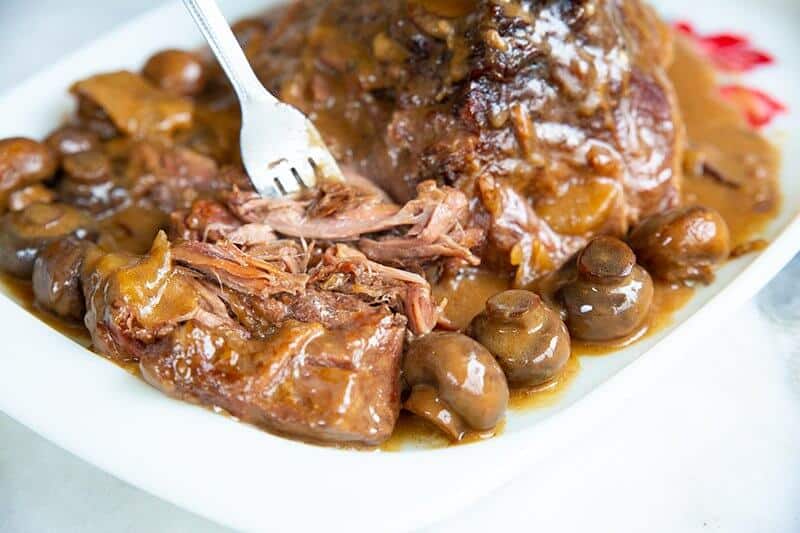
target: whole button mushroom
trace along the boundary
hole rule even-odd
[[[42,203],[47,204],[56,201],[56,195],[55,191],[39,183],[14,191],[8,196],[7,205],[9,211],[21,211],[25,209],[29,206],[36,203]]]
[[[485,310],[475,317],[469,327],[469,334],[490,351],[498,361],[504,372],[510,385],[514,387],[532,387],[551,381],[565,368],[571,354],[569,333],[564,323],[556,312],[544,305],[540,297],[533,292],[521,290],[510,290],[495,295],[487,301]]]
[[[579,254],[576,261],[577,277],[558,291],[557,297],[563,304],[566,314],[566,323],[572,338],[588,341],[602,342],[622,338],[634,332],[646,319],[653,300],[654,286],[650,275],[640,266],[636,264],[636,257],[631,249],[623,242],[615,238],[603,236],[593,239]]]
[[[7,200],[12,191],[46,180],[53,176],[57,168],[57,160],[54,154],[46,145],[30,139],[20,137],[0,139],[0,213],[6,209]]]
[[[143,70],[144,76],[161,88],[171,93],[183,96],[194,96],[200,93],[204,89],[207,79],[204,64],[196,54],[180,50],[164,50],[153,55],[147,62]]]
[[[690,206],[673,210],[647,218],[634,229],[629,238],[629,242],[636,254],[639,261],[654,277],[670,283],[702,282],[709,283],[713,281],[715,268],[728,259],[731,249],[730,233],[726,222],[717,211],[705,207]]]
[[[58,185],[58,190],[62,199],[66,202],[85,209],[96,214],[121,203],[124,199],[121,194],[121,189],[115,189],[114,183],[112,179],[112,164],[108,155],[98,150],[88,150],[66,155],[63,158],[62,164],[65,176]]]
[[[63,169],[69,178],[76,181],[89,184],[107,180],[111,172],[111,162],[109,157],[103,152],[96,150],[87,150],[65,156],[63,162]]]
[[[71,235],[82,239],[90,233],[93,222],[85,212],[64,204],[52,203],[54,204],[34,204],[21,211],[8,213],[0,219],[0,269],[19,277],[26,278],[31,276],[35,259],[40,251],[55,240]]]
[[[85,308],[80,279],[83,260],[88,250],[94,246],[91,242],[80,240],[74,237],[68,237],[52,243],[39,253],[33,268],[32,281],[34,296],[38,304],[44,308],[63,318],[75,320],[83,320]]]
[[[59,128],[53,132],[45,139],[45,143],[58,155],[63,156],[70,155],[91,150],[98,149],[101,143],[100,138],[95,132],[78,126],[67,125]]]
[[[461,439],[467,430],[484,431],[493,429],[506,413],[509,397],[509,390],[505,375],[495,359],[484,347],[466,335],[450,332],[435,332],[412,341],[408,346],[403,363],[403,377],[411,392],[404,405],[407,410],[430,421],[455,440]]]

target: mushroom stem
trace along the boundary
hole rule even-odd
[[[404,404],[405,409],[435,425],[438,429],[447,434],[451,440],[460,441],[467,433],[469,428],[460,416],[443,400],[439,397],[435,388],[427,385],[419,385],[414,387]]]

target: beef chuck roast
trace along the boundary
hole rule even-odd
[[[318,442],[373,445],[378,444],[391,435],[399,410],[400,391],[398,377],[405,328],[403,319],[386,311],[362,312],[347,328],[329,329],[318,323],[286,322],[266,339],[252,339],[238,331],[224,328],[212,330],[193,322],[184,323],[165,340],[143,356],[140,365],[143,375],[148,382],[172,396],[200,403],[220,406],[239,418],[281,433]]]
[[[399,369],[406,329],[406,317],[393,311],[401,306],[400,300],[419,302],[418,287],[408,288],[394,300],[390,295],[406,282],[409,275],[399,279],[390,272],[362,269],[362,260],[342,253],[304,274],[288,272],[282,262],[271,263],[248,256],[229,243],[213,244],[192,241],[170,244],[162,232],[146,256],[92,253],[84,260],[83,285],[87,306],[85,322],[97,349],[118,362],[137,363],[147,382],[173,396],[207,405],[220,406],[236,416],[275,431],[318,442],[375,445],[391,435],[399,410],[400,392]]]
[[[624,234],[632,222],[675,205],[679,200],[680,159],[683,131],[673,92],[664,71],[671,58],[670,32],[650,8],[635,0],[387,0],[382,2],[357,0],[302,0],[268,15],[264,38],[248,40],[244,48],[266,86],[310,115],[337,156],[380,185],[400,202],[413,198],[417,184],[429,179],[460,188],[469,196],[477,219],[503,225],[494,203],[499,195],[518,194],[530,210],[525,235],[515,242],[489,242],[511,262],[525,270],[523,282],[561,264],[595,233]],[[491,178],[491,186],[479,183]]]

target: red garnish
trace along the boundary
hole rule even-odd
[[[693,39],[718,69],[725,71],[739,73],[749,71],[757,67],[775,63],[773,56],[752,46],[750,41],[747,37],[737,34],[725,33],[703,36],[696,31],[692,24],[685,21],[681,21],[674,24],[674,28],[679,32]]]
[[[693,25],[686,21],[678,21],[673,24],[674,29],[680,33],[691,36],[695,36],[696,32]]]
[[[721,95],[743,112],[751,126],[758,128],[768,125],[776,116],[787,111],[787,107],[773,98],[769,95],[761,91],[739,85],[728,85],[720,88]]]

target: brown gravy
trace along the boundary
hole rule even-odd
[[[499,276],[495,273],[477,268],[471,268],[463,271],[456,277],[445,279],[433,287],[433,295],[437,301],[448,300],[444,312],[444,317],[459,329],[465,329],[476,315],[482,311],[487,300],[491,297],[511,287],[511,279]]]
[[[692,50],[691,45],[682,39],[677,40],[674,63],[669,73],[675,87],[686,126],[690,151],[709,164],[734,186],[726,186],[692,168],[686,168],[683,186],[683,199],[685,204],[699,204],[716,209],[723,215],[731,231],[734,246],[738,246],[757,236],[777,214],[782,203],[778,179],[780,166],[780,152],[767,139],[749,127],[742,115],[719,96],[719,83],[715,72],[706,61]]]
[[[735,186],[723,184],[695,169],[687,169],[683,193],[684,203],[710,206],[720,211],[730,227],[735,245],[743,245],[757,235],[777,213],[780,207],[780,191],[777,179],[780,162],[779,151],[759,134],[750,129],[738,112],[718,97],[716,74],[705,61],[692,51],[689,44],[679,40],[676,46],[675,62],[670,72],[684,116],[691,152],[709,164]],[[553,406],[580,371],[580,356],[607,355],[668,326],[674,313],[691,298],[693,290],[683,287],[661,286],[656,288],[654,309],[647,323],[635,335],[612,344],[596,345],[574,344],[572,357],[566,371],[559,379],[536,389],[514,391],[510,403],[512,410]],[[469,269],[455,278],[444,280],[433,289],[436,298],[449,300],[444,314],[457,328],[464,328],[483,307],[489,297],[508,288],[511,280],[480,269]],[[64,322],[35,306],[30,282],[0,275],[1,288],[26,310],[53,328],[83,346],[90,347],[89,334],[81,324]],[[162,215],[127,211],[107,223],[120,225],[119,247],[144,251],[165,221]],[[392,436],[380,449],[394,452],[409,445],[440,447],[452,444],[430,424],[403,412]],[[502,424],[493,431],[472,435],[460,444],[483,440],[502,432]],[[137,368],[125,368],[137,374]]]

